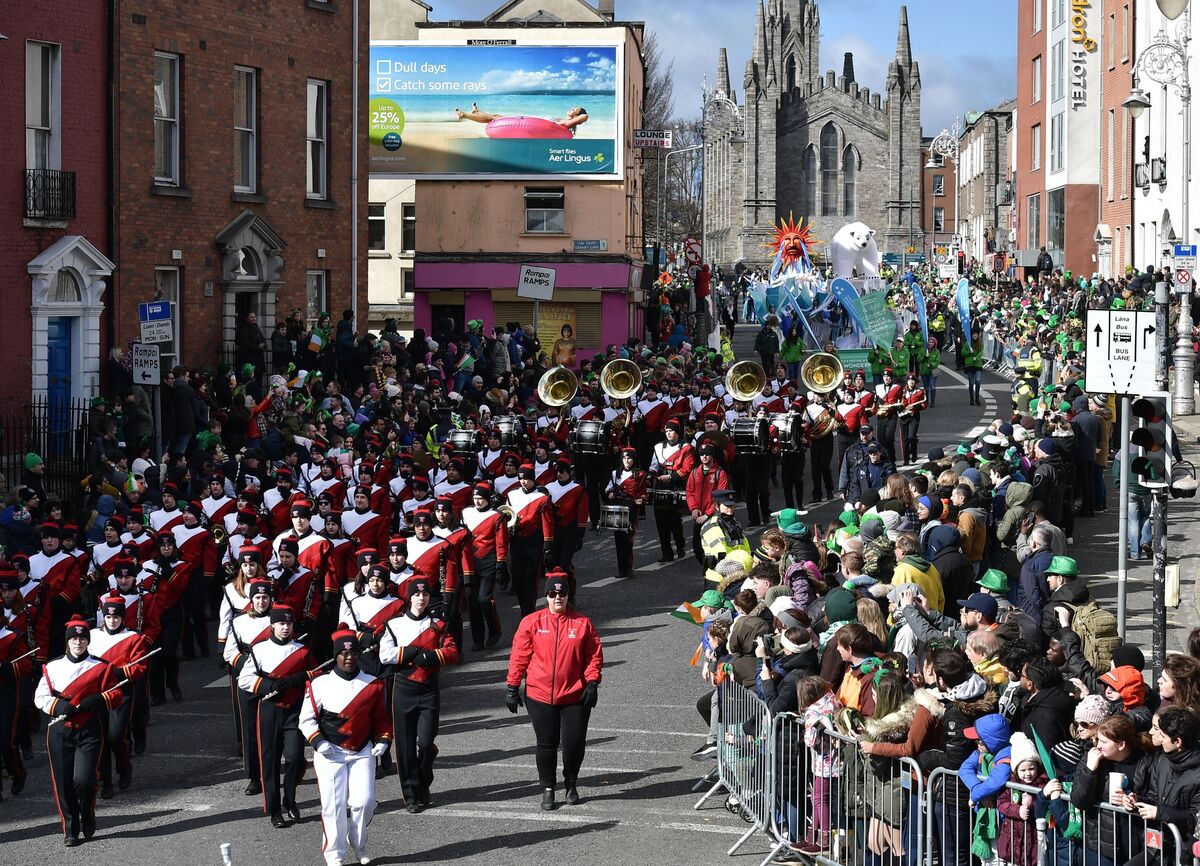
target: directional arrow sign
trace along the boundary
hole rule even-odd
[[[1103,333],[1104,335],[1104,328],[1098,323],[1094,327],[1095,339],[1095,347],[1099,348],[1101,344]]]
[[[1142,349],[1146,351],[1148,338],[1156,332],[1156,328],[1151,324],[1142,331]]]
[[[1089,392],[1102,394],[1137,395],[1155,391],[1154,360],[1157,347],[1155,313],[1111,310],[1092,310],[1088,312],[1086,329],[1092,336],[1086,358],[1086,378]]]
[[[155,344],[134,343],[132,347],[132,373],[135,384],[157,386],[161,382],[159,346]]]

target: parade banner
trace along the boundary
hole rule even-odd
[[[910,284],[912,292],[918,320],[924,340],[927,346],[929,339],[926,303],[921,285],[914,280]]]
[[[878,346],[885,349],[890,348],[895,337],[896,327],[896,321],[891,311],[887,305],[887,297],[885,292],[874,292],[860,298],[864,312],[866,324],[865,332],[869,339]]]
[[[969,281],[965,278],[963,278],[958,281],[956,292],[956,301],[961,327],[965,336],[969,339],[971,323],[970,310]]]
[[[868,334],[867,319],[861,299],[856,289],[850,281],[844,278],[837,278],[830,284],[830,291],[834,298],[843,308],[856,328],[863,334]]]
[[[577,175],[612,177],[621,175],[621,52],[614,46],[584,45],[449,45],[420,42],[372,43],[370,50],[369,169],[372,176],[432,176],[487,175],[520,176]]]

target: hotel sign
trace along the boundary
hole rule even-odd
[[[1087,34],[1087,12],[1091,5],[1089,0],[1071,0],[1072,10],[1071,26],[1073,43],[1070,54],[1070,98],[1072,110],[1087,108],[1089,93],[1089,77],[1095,78],[1095,72],[1090,68],[1098,48],[1098,42]]]

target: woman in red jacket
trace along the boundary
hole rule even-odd
[[[555,808],[555,783],[559,748],[561,743],[566,803],[573,805],[581,802],[576,788],[578,773],[583,760],[590,712],[597,703],[603,656],[600,640],[591,620],[569,607],[569,579],[564,571],[557,568],[546,575],[547,609],[534,611],[523,618],[514,636],[507,680],[506,705],[514,715],[521,704],[520,685],[524,679],[526,687],[525,703],[533,726],[537,743],[536,758],[539,780],[543,788],[542,809],[549,811]]]

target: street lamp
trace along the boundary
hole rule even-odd
[[[943,165],[948,158],[954,162],[954,234],[953,243],[956,248],[959,244],[959,180],[958,169],[960,153],[959,149],[960,127],[958,118],[956,118],[952,128],[948,130],[944,128],[930,143],[930,158],[925,167],[928,169],[940,167],[935,157],[941,157]]]
[[[1182,218],[1181,236],[1185,244],[1190,244],[1193,238],[1189,215],[1191,163],[1190,137],[1191,125],[1191,95],[1188,71],[1188,44],[1190,40],[1190,13],[1187,0],[1157,0],[1160,12],[1171,21],[1188,12],[1174,39],[1167,35],[1165,24],[1137,58],[1133,73],[1133,89],[1123,104],[1136,119],[1151,105],[1148,94],[1139,87],[1139,77],[1143,75],[1164,86],[1173,86],[1181,101],[1183,132],[1182,138],[1183,162],[1181,208]],[[1173,416],[1191,415],[1195,410],[1194,385],[1195,355],[1192,348],[1191,292],[1189,285],[1180,297],[1180,313],[1177,326],[1176,343],[1172,356],[1175,367],[1175,386],[1172,400]]]

